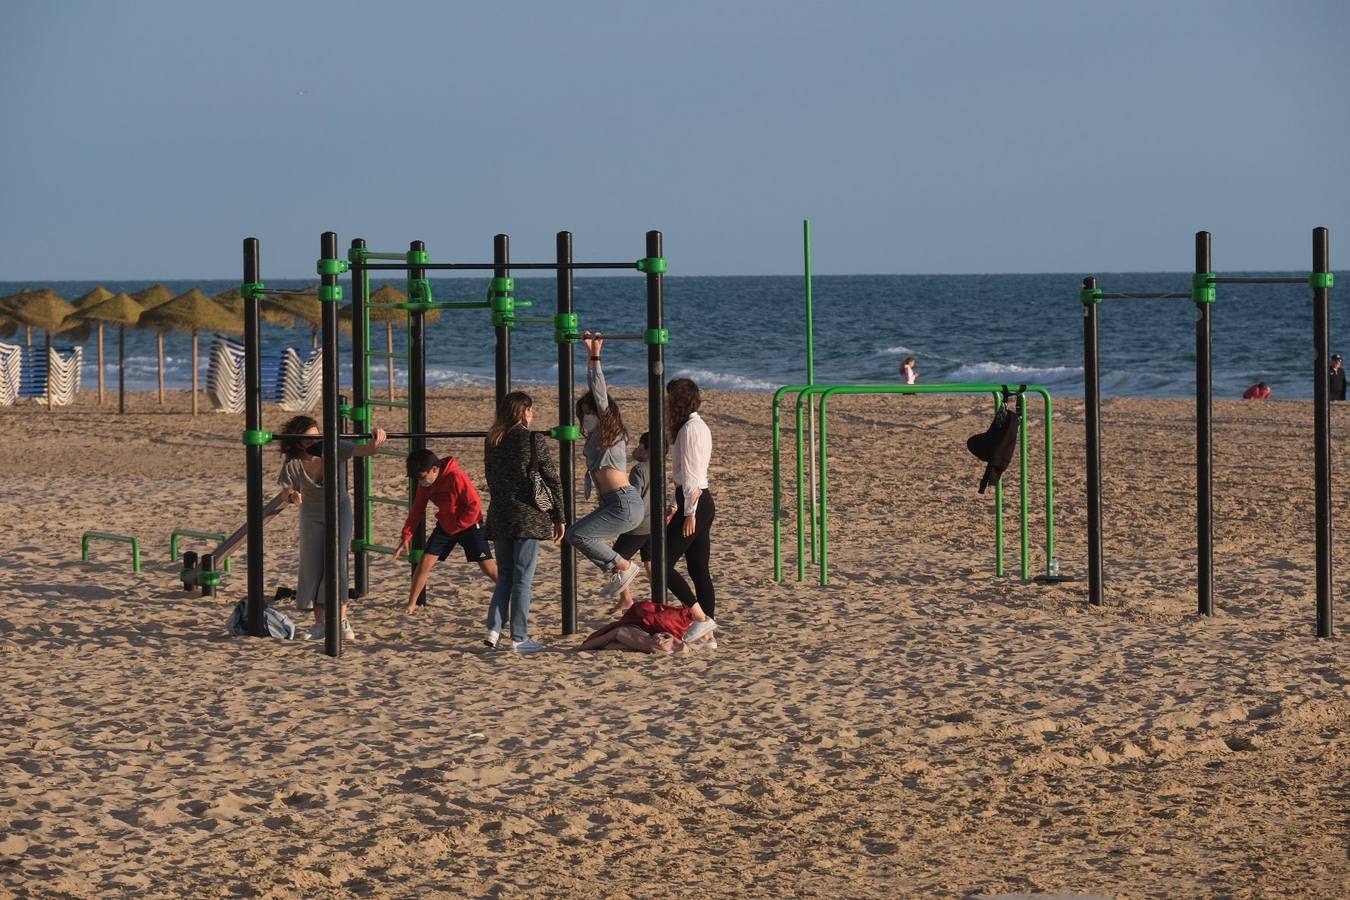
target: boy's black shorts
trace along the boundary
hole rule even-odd
[[[631,559],[634,554],[640,551],[641,561],[650,562],[650,534],[634,534],[630,532],[622,535],[617,539],[612,549],[625,559]]]
[[[462,548],[466,561],[475,562],[491,559],[492,555],[482,527],[476,524],[453,535],[444,531],[438,523],[427,540],[424,551],[428,555],[436,555],[440,561],[444,561],[457,544]]]

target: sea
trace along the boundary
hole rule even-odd
[[[826,275],[813,278],[816,383],[897,381],[904,357],[916,356],[920,382],[976,381],[1041,384],[1059,396],[1083,394],[1083,348],[1079,274],[994,274],[986,275]],[[664,289],[668,374],[693,378],[703,387],[763,392],[807,380],[804,278],[797,276],[665,277]],[[1257,380],[1272,386],[1274,399],[1309,399],[1313,393],[1312,290],[1302,286],[1221,286],[1212,311],[1215,397],[1236,398]],[[1194,304],[1186,300],[1106,300],[1100,311],[1101,390],[1105,396],[1194,397]],[[427,330],[429,386],[491,385],[493,376],[493,333],[486,310],[447,310]],[[644,276],[575,278],[575,305],[582,327],[622,334],[640,332],[647,326]],[[551,324],[517,326],[512,337],[513,382],[519,385],[556,385],[557,359]],[[148,391],[158,384],[154,333],[127,329],[127,388]],[[1104,291],[1189,291],[1190,273],[1096,273]],[[645,386],[645,351],[641,342],[623,342],[606,348],[606,373],[613,384]],[[165,382],[169,388],[191,386],[191,337],[171,332],[166,338]],[[528,315],[552,316],[556,302],[554,279],[517,278],[516,297],[534,304]],[[482,300],[487,279],[453,278],[432,280],[435,300]],[[307,351],[315,339],[308,325],[286,328],[263,322],[264,344]],[[71,300],[93,288],[95,281],[0,282],[0,294],[48,286]],[[105,379],[115,390],[117,365],[116,328],[105,330]],[[1350,353],[1345,317],[1332,302],[1332,349]],[[234,281],[166,281],[176,293],[195,286],[211,295],[238,285]],[[85,343],[83,390],[95,388],[97,364],[93,336]],[[133,292],[148,286],[146,282],[104,281],[109,290]],[[350,384],[349,337],[343,336],[343,380]],[[211,336],[203,335],[200,366],[204,385]],[[305,287],[313,281],[268,280],[268,287]],[[385,328],[377,323],[372,342],[382,350]],[[1307,273],[1244,272],[1229,275],[1299,275]],[[2,341],[23,344],[24,330]],[[577,353],[577,374],[584,373],[584,354]],[[385,384],[380,363],[373,382]]]

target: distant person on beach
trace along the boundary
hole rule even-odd
[[[904,384],[911,385],[916,383],[919,374],[915,367],[917,362],[916,358],[912,356],[908,356],[904,360],[901,367],[901,374],[904,379]]]
[[[545,646],[528,638],[528,619],[534,573],[543,539],[559,545],[563,537],[561,483],[553,448],[547,436],[530,431],[533,418],[532,399],[524,392],[507,393],[498,406],[494,422],[485,441],[485,474],[491,499],[486,518],[486,536],[493,541],[498,563],[498,575],[488,613],[485,645],[495,650],[509,619],[511,649],[518,653],[534,653]]]
[[[650,577],[650,507],[649,503],[650,463],[649,433],[644,432],[640,437],[633,454],[636,461],[629,473],[629,483],[638,490],[644,511],[642,520],[637,527],[619,536],[613,547],[614,551],[629,561],[639,552],[645,569]],[[611,610],[611,614],[622,613],[634,603],[630,585],[623,589],[620,599]]]
[[[687,649],[716,647],[713,633],[717,624],[704,613],[697,603],[689,607],[671,607],[648,601],[641,601],[626,609],[620,619],[592,633],[576,650],[583,651],[611,649],[652,654],[666,654],[683,652]]]
[[[672,480],[675,486],[675,503],[667,508],[666,541],[667,586],[686,608],[698,604],[708,617],[715,618],[715,591],[710,571],[711,529],[715,516],[714,496],[709,489],[708,473],[712,451],[712,440],[710,430],[699,414],[701,394],[696,383],[686,377],[669,381],[666,388],[667,424],[671,440]],[[685,558],[689,575],[695,584],[693,590],[674,567],[681,557]]]
[[[303,638],[310,640],[323,639],[325,630],[325,608],[322,598],[324,590],[324,467],[319,424],[312,417],[299,414],[283,425],[282,434],[313,436],[305,438],[282,439],[279,446],[284,461],[276,482],[283,487],[288,502],[300,505],[299,524],[299,552],[296,594],[297,606],[302,609],[313,609],[314,624]],[[352,458],[372,456],[386,441],[385,431],[375,427],[372,440],[363,445],[338,441],[339,540],[341,548],[349,547],[352,539],[353,519],[351,496],[347,487],[346,462]],[[342,637],[353,641],[355,635],[348,617],[348,574],[345,552],[338,566]]]
[[[1247,389],[1243,395],[1243,400],[1266,400],[1271,398],[1272,394],[1272,389],[1264,382],[1258,382]]]
[[[576,410],[585,439],[584,447],[585,465],[584,497],[590,498],[593,487],[599,496],[598,507],[567,529],[566,541],[608,575],[600,593],[606,596],[620,594],[636,576],[638,568],[614,549],[608,542],[639,526],[645,515],[640,493],[629,481],[626,451],[627,433],[617,405],[609,396],[601,364],[604,335],[587,331],[581,336],[588,351],[588,391],[576,401]]]
[[[485,576],[495,584],[498,572],[481,525],[483,516],[481,501],[473,482],[458,465],[454,457],[439,458],[426,448],[409,453],[406,463],[408,476],[419,484],[401,533],[401,539],[393,555],[396,560],[407,552],[415,530],[424,520],[428,500],[436,504],[436,524],[424,547],[423,555],[414,571],[405,614],[413,615],[432,568],[447,557],[457,545],[462,549],[466,561],[477,563]]]
[[[1333,401],[1346,401],[1347,379],[1346,373],[1342,365],[1342,357],[1338,354],[1332,354],[1329,375],[1329,398]]]

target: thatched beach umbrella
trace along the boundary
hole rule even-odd
[[[194,288],[165,303],[147,311],[141,316],[140,325],[153,328],[162,333],[167,330],[190,331],[192,336],[192,415],[198,415],[198,386],[199,350],[198,337],[199,331],[212,331],[238,334],[244,331],[242,318],[237,316],[208,297],[198,289]]]
[[[162,283],[156,283],[131,295],[145,311],[156,308],[168,302],[174,298],[174,292]],[[158,389],[158,403],[162,406],[164,402],[164,354],[163,331],[157,333]]]
[[[244,316],[244,302],[239,288],[236,287],[212,296],[214,301],[238,317],[242,320]],[[293,327],[295,323],[294,317],[280,310],[271,308],[265,304],[260,304],[260,313],[264,321],[286,327]]]
[[[118,325],[119,345],[118,361],[119,365],[119,414],[125,414],[125,392],[124,388],[125,356],[125,330],[128,325],[137,326],[144,309],[129,295],[119,292],[101,303],[76,312],[73,318],[97,322],[101,325],[109,323]]]
[[[98,401],[99,407],[103,406],[105,397],[104,360],[104,324],[101,320],[97,326],[97,367]],[[76,300],[74,304],[77,310],[82,311],[93,307],[111,298],[114,294],[101,285],[97,285],[91,290]]]
[[[387,305],[405,303],[409,300],[407,294],[390,283],[385,283],[370,295],[369,302],[372,306],[369,310],[369,317],[372,322],[384,321],[386,330],[386,351],[387,391],[389,400],[394,398],[393,338],[394,323],[407,323],[407,311],[399,309],[381,308]],[[436,309],[425,311],[424,322],[431,323],[438,319],[440,311]],[[351,313],[350,306],[346,311],[349,317]]]
[[[44,360],[49,359],[51,341],[50,336],[52,331],[61,331],[68,325],[67,318],[76,312],[76,308],[50,288],[42,288],[37,290],[22,291],[13,298],[9,311],[10,316],[25,325],[43,330],[45,338],[45,351],[47,355]],[[52,392],[49,384],[46,393],[48,410],[52,408]]]

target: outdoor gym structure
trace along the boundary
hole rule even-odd
[[[1100,288],[1096,277],[1085,277],[1080,295],[1084,316],[1084,354],[1086,425],[1089,576],[1089,602],[1101,606],[1104,596],[1101,494],[1100,366],[1098,350],[1099,308],[1103,300],[1193,300],[1197,311],[1195,330],[1196,387],[1197,555],[1197,608],[1200,615],[1213,615],[1213,486],[1211,316],[1219,284],[1308,285],[1313,295],[1314,476],[1316,551],[1316,636],[1332,637],[1331,470],[1329,371],[1329,292],[1334,280],[1329,268],[1328,229],[1319,226],[1312,231],[1312,271],[1307,277],[1224,277],[1214,274],[1211,262],[1211,234],[1205,230],[1195,234],[1195,269],[1190,292],[1109,292]]]
[[[803,220],[803,241],[807,383],[781,387],[774,394],[771,416],[773,433],[773,580],[782,581],[781,399],[786,395],[796,394],[795,427],[797,526],[797,581],[805,580],[807,560],[818,564],[820,584],[828,585],[828,456],[827,423],[829,398],[840,395],[992,394],[996,410],[1015,397],[1019,431],[1020,573],[1022,580],[1030,580],[1029,514],[1026,393],[1039,394],[1043,399],[1045,491],[1045,572],[1035,580],[1048,583],[1072,580],[1059,574],[1054,547],[1053,408],[1051,393],[1041,385],[980,383],[888,384],[819,384],[815,383],[811,234],[810,220]],[[1003,485],[1001,476],[994,486],[995,575],[1005,575],[1003,512]],[[817,434],[817,397],[820,421]]]
[[[936,383],[932,384],[825,384],[784,386],[775,392],[772,409],[774,581],[782,581],[781,397],[796,393],[795,424],[797,532],[797,581],[804,581],[808,554],[806,531],[811,530],[811,559],[819,565],[820,585],[828,585],[828,400],[839,395],[938,395],[992,394],[996,410],[1015,398],[1018,423],[1020,554],[1020,578],[1030,580],[1028,467],[1026,393],[1038,394],[1043,399],[1045,492],[1045,574],[1038,580],[1051,581],[1061,580],[1054,566],[1053,404],[1050,392],[1042,386],[983,383]],[[819,396],[818,481],[814,472],[808,482],[806,463],[805,407],[814,405],[814,398]],[[995,574],[1002,577],[1005,573],[1003,513],[1003,477],[995,481],[994,496]],[[818,505],[816,516],[808,516],[805,487],[809,483]]]
[[[649,496],[653,521],[663,521],[665,488],[664,348],[669,336],[664,326],[663,279],[667,266],[659,230],[646,233],[646,255],[635,262],[574,262],[571,233],[557,233],[555,262],[510,263],[508,235],[495,235],[492,263],[432,263],[423,241],[412,241],[407,252],[369,251],[364,240],[353,240],[346,261],[338,257],[337,234],[327,231],[321,236],[318,298],[322,303],[322,453],[324,464],[324,563],[325,653],[341,655],[339,575],[349,549],[356,555],[354,586],[359,596],[368,589],[368,554],[393,552],[393,548],[371,542],[372,503],[407,506],[416,487],[410,480],[408,500],[372,496],[369,458],[357,460],[354,482],[356,497],[352,547],[340,547],[338,440],[370,440],[373,406],[407,408],[408,431],[388,434],[389,439],[408,440],[408,450],[424,448],[426,441],[486,437],[486,432],[429,431],[426,419],[425,312],[434,309],[488,309],[494,333],[495,395],[497,403],[511,391],[510,345],[512,328],[533,324],[551,325],[558,353],[558,426],[547,433],[559,442],[564,523],[569,526],[575,521],[575,443],[581,433],[574,420],[573,348],[582,333],[573,304],[573,272],[580,270],[637,270],[646,274],[646,330],[636,334],[606,335],[606,340],[639,340],[647,345],[648,432],[652,464]],[[259,240],[251,237],[243,241],[243,284],[240,291],[245,301],[245,432],[247,491],[247,565],[246,626],[250,634],[265,636],[263,570],[263,448],[272,441],[297,436],[270,433],[262,429],[260,362],[260,299],[270,294],[295,294],[294,290],[269,289],[262,283]],[[408,302],[391,305],[408,313],[408,394],[406,403],[371,399],[370,361],[391,355],[370,350],[369,272],[384,270],[407,272]],[[519,316],[517,310],[530,308],[530,301],[516,300],[512,269],[554,271],[557,281],[557,304],[554,316]],[[353,397],[350,406],[339,402],[338,306],[344,298],[339,276],[351,275],[353,322]],[[428,271],[491,271],[487,300],[435,301]],[[563,633],[576,631],[576,557],[572,546],[562,546],[561,593]],[[660,603],[666,592],[665,529],[654,529],[652,543],[652,596]],[[414,565],[420,560],[426,536],[420,528],[414,535],[409,561]]]

